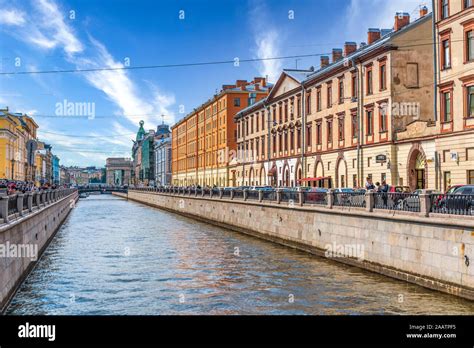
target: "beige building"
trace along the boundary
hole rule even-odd
[[[106,181],[107,185],[120,185],[118,186],[126,185],[130,185],[131,181],[133,166],[132,160],[129,158],[106,158]]]
[[[474,0],[436,0],[435,5],[436,30],[437,40],[438,91],[437,95],[438,115],[437,129],[435,140],[439,166],[437,173],[437,186],[444,191],[451,185],[458,184],[474,184],[474,29]]]
[[[434,170],[435,138],[421,139],[414,142],[409,138],[421,136],[426,129],[435,130],[433,94],[433,74],[432,18],[425,7],[420,10],[420,18],[411,22],[409,13],[396,13],[392,30],[368,29],[368,44],[345,43],[344,49],[333,49],[331,65],[327,56],[322,56],[320,70],[285,70],[266,99],[241,111],[236,115],[239,157],[231,170],[236,171],[237,185],[257,185],[296,186],[303,183],[312,186],[357,187],[363,186],[367,177],[372,177],[374,182],[385,180],[390,184],[418,188],[430,188],[435,186],[434,176],[429,175]]]

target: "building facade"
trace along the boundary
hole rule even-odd
[[[437,131],[434,135],[437,153],[436,159],[438,164],[436,174],[437,185],[440,189],[445,190],[455,184],[474,184],[474,70],[474,0],[436,0],[435,4],[437,63],[437,114],[438,118]]]
[[[411,138],[421,136],[427,128],[435,130],[433,95],[433,55],[431,15],[427,13],[427,8],[422,8],[418,19],[410,23],[409,13],[396,13],[394,20],[394,28],[389,30],[372,28],[368,30],[368,41],[358,46],[353,42],[346,42],[343,49],[333,49],[331,65],[328,56],[321,56],[321,67],[317,71],[305,70],[285,70],[266,99],[255,105],[247,108],[236,115],[239,159],[230,170],[235,172],[236,184],[240,186],[266,185],[279,186],[291,186],[304,185],[334,187],[362,187],[369,176],[374,182],[386,180],[391,185],[408,186],[412,189],[435,187],[434,177],[428,176],[434,164],[435,148],[434,138],[412,142]],[[429,43],[416,45],[412,42]]]
[[[155,169],[155,181],[156,185],[161,186],[166,186],[171,185],[172,172],[171,171],[172,163],[171,156],[172,152],[171,145],[171,132],[168,125],[163,124],[158,126],[154,141]]]
[[[56,185],[58,185],[61,183],[60,178],[60,160],[58,156],[54,155],[52,157],[52,183]]]
[[[29,181],[34,180],[35,166],[34,161],[28,162],[28,150],[27,145],[29,140],[36,140],[36,136],[38,126],[31,117],[21,113],[12,113],[7,109],[0,109],[0,178],[11,180]]]
[[[136,139],[133,144],[132,150],[133,168],[134,168],[132,181],[136,185],[154,185],[155,176],[154,171],[155,167],[154,163],[155,159],[154,150],[154,143],[155,131],[150,129],[147,133],[143,128],[144,122],[140,120],[139,129],[136,136]]]
[[[130,158],[106,158],[106,183],[109,185],[115,185],[119,186],[126,185],[130,185],[131,183],[133,164]]]
[[[209,185],[230,186],[234,180],[231,176],[229,170],[229,164],[236,155],[236,126],[234,122],[234,117],[238,111],[264,98],[268,93],[271,85],[267,83],[266,78],[256,77],[253,81],[237,80],[235,85],[223,85],[221,91],[195,109],[172,127],[172,180],[174,185]]]

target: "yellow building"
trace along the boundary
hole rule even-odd
[[[23,114],[9,112],[8,109],[0,109],[0,178],[12,180],[32,180],[32,176],[34,172],[33,166],[28,165],[27,156],[27,142],[32,139],[36,139],[36,134],[38,126],[31,117]]]

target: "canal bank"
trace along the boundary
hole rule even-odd
[[[63,224],[35,267],[21,286],[6,311],[7,315],[274,315],[409,315],[465,315],[474,313],[474,302],[428,289],[336,262],[240,233],[136,202],[107,195],[92,195],[85,199],[81,199]]]
[[[406,214],[373,213],[368,214],[362,209],[327,209],[319,207],[303,207],[293,204],[279,204],[212,197],[199,197],[144,191],[129,190],[128,194],[115,194],[138,202],[198,219],[203,221],[302,250],[340,262],[368,270],[411,283],[471,300],[474,300],[474,264],[468,260],[474,259],[474,237],[472,221],[460,219],[456,220],[427,218]],[[349,255],[342,253],[327,254],[328,246],[334,246],[348,250],[363,250],[363,255]]]
[[[78,197],[77,190],[65,189],[60,190],[30,193],[25,195],[21,194],[15,197],[1,197],[6,202],[0,202],[0,209],[6,209],[2,215],[7,217],[7,222],[0,223],[0,252],[0,284],[2,285],[0,295],[0,312],[3,313],[6,307],[23,281],[34,267],[67,216],[74,207]],[[7,202],[15,200],[13,206]]]

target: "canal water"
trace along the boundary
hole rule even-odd
[[[171,314],[357,314],[474,314],[474,303],[341,264],[268,242],[213,226],[109,195],[92,195],[85,199],[81,199],[61,228],[37,265],[21,287],[7,310],[7,314],[26,315],[124,315],[141,314],[148,315]]]

